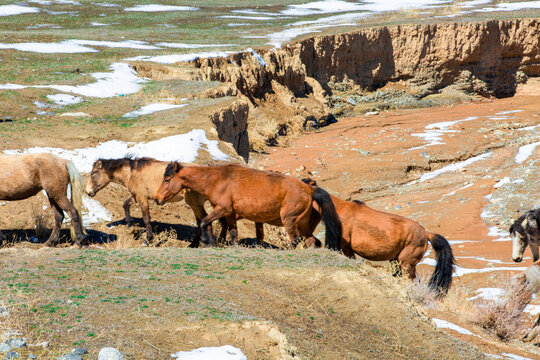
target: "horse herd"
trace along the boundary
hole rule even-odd
[[[199,247],[201,239],[205,245],[216,245],[211,225],[217,219],[223,224],[220,238],[224,239],[228,230],[233,244],[238,244],[237,219],[247,219],[255,222],[257,240],[263,245],[263,223],[284,227],[293,245],[304,236],[307,245],[321,247],[321,242],[312,235],[321,219],[326,227],[325,246],[351,257],[357,255],[372,261],[397,261],[406,275],[411,278],[416,278],[416,266],[425,254],[429,241],[435,251],[437,264],[428,284],[442,297],[451,285],[454,259],[450,245],[443,236],[426,231],[420,224],[408,218],[375,210],[360,201],[346,201],[331,195],[310,179],[301,180],[277,172],[257,170],[234,164],[208,166],[160,161],[149,158],[134,158],[129,156],[119,159],[100,159],[94,162],[85,190],[89,196],[93,196],[111,182],[125,186],[131,195],[124,202],[125,220],[129,226],[133,223],[129,208],[135,201],[141,209],[146,229],[146,242],[152,240],[153,233],[150,221],[149,202],[153,200],[160,205],[168,202],[184,200],[192,209],[197,221],[197,232],[190,246]],[[85,232],[81,223],[82,187],[80,174],[73,163],[51,154],[41,153],[21,155],[0,155],[0,200],[22,200],[45,190],[55,217],[52,233],[44,245],[53,246],[57,244],[65,210],[71,219],[71,234],[76,246],[84,246]],[[538,223],[528,214],[511,227],[512,238],[521,246],[514,246],[514,261],[520,261],[525,247],[529,244],[537,261],[540,236],[529,237],[528,231]],[[214,210],[209,215],[203,206],[208,200]],[[71,202],[67,196],[68,183],[71,187]]]

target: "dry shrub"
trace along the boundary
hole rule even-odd
[[[133,232],[134,230],[133,228],[129,228],[124,231],[119,231],[117,234],[117,239],[113,242],[102,244],[106,249],[113,250],[119,249],[130,248],[140,247],[144,240],[136,239]]]
[[[508,341],[520,337],[526,326],[523,321],[523,311],[532,298],[532,294],[526,283],[522,282],[509,285],[507,280],[507,285],[504,287],[509,289],[502,300],[490,300],[478,301],[474,310],[470,317],[472,323],[483,328],[503,341]]]
[[[428,286],[428,282],[425,278],[418,277],[414,280],[409,282],[409,279],[405,279],[404,286],[408,294],[412,301],[421,305],[425,307],[429,307],[431,308],[436,306],[438,302],[437,298],[437,294],[432,288]]]

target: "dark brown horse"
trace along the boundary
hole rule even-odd
[[[321,210],[323,222],[326,226],[326,246],[332,249],[338,249],[341,232],[341,226],[329,194],[321,188],[313,188],[294,178],[275,172],[255,170],[234,164],[200,167],[186,167],[177,162],[171,162],[167,167],[163,177],[163,181],[156,195],[156,202],[162,203],[173,197],[184,188],[189,188],[205,195],[214,207],[214,211],[201,221],[202,236],[209,242],[213,242],[213,236],[209,225],[218,218],[225,217],[228,225],[233,243],[237,244],[237,233],[236,220],[243,218],[262,223],[285,227],[292,243],[296,243],[301,236],[312,237],[313,230],[317,224],[311,222],[312,203],[316,202]]]
[[[133,220],[130,214],[130,207],[134,201],[138,204],[141,210],[146,229],[146,244],[153,239],[153,232],[150,221],[149,200],[153,200],[163,178],[163,174],[168,163],[150,158],[135,158],[129,157],[114,159],[100,159],[94,162],[85,190],[89,196],[93,196],[111,182],[117,183],[126,187],[131,195],[124,202],[125,220],[129,227],[133,225]],[[187,189],[169,200],[170,203],[184,199],[194,212],[198,226],[203,218],[207,216],[204,206],[206,199],[203,194]],[[189,247],[198,247],[200,239],[200,228],[197,226],[197,234]],[[225,236],[227,229],[223,219],[221,238]],[[197,166],[191,164],[184,166]]]
[[[82,191],[81,179],[79,172],[72,162],[60,158],[54,155],[45,153],[17,155],[0,155],[0,199],[9,201],[25,199],[37,194],[40,190],[45,190],[54,214],[55,221],[51,234],[45,245],[50,246],[56,245],[58,241],[65,211],[71,217],[71,235],[77,245],[81,247],[85,238],[85,232],[81,223]],[[67,196],[67,189],[69,183],[71,187],[71,202]]]
[[[345,201],[334,196],[331,196],[342,225],[342,236],[340,248],[346,256],[352,257],[356,254],[366,259],[374,261],[397,260],[406,274],[413,280],[416,276],[416,265],[420,262],[426,251],[428,242],[432,244],[436,254],[437,265],[433,274],[429,281],[429,286],[441,295],[446,293],[451,284],[454,259],[451,248],[447,240],[441,235],[428,232],[416,221],[397,215],[383,212],[372,209],[362,202],[358,201]],[[304,178],[304,182],[317,188],[315,181]],[[316,211],[313,216],[318,216]]]

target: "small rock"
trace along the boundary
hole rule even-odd
[[[12,348],[9,343],[5,342],[0,344],[0,352],[7,352],[12,350]]]
[[[37,343],[32,346],[37,347],[48,348],[49,344],[50,343],[45,341],[43,342]]]
[[[20,358],[20,357],[19,353],[14,351],[10,351],[5,354],[5,359],[9,360],[10,359],[16,359]]]
[[[83,355],[87,353],[87,350],[84,348],[75,348],[73,349],[72,349],[71,353],[74,354],[79,355]]]
[[[367,112],[363,115],[367,116],[371,116],[380,114],[379,113],[379,111],[369,111],[371,112]]]
[[[26,347],[26,341],[19,339],[11,339],[6,341],[13,349],[22,348]]]
[[[403,207],[399,205],[395,205],[394,209],[395,208],[397,210],[401,209]]]
[[[124,358],[122,354],[117,349],[109,347],[106,347],[101,349],[98,355],[98,360],[123,360]]]
[[[34,355],[30,353],[28,356],[28,359],[31,360],[36,359],[38,358]]]
[[[82,360],[82,355],[75,354],[71,353],[67,354],[66,354],[56,359],[59,360]]]
[[[295,171],[299,172],[302,171],[303,171],[307,168],[303,165],[302,164],[299,168],[295,169]]]

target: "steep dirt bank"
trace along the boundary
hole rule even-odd
[[[289,45],[284,48],[237,53],[225,58],[198,59],[188,64],[170,66],[135,63],[135,68],[143,75],[156,79],[175,78],[226,82],[227,86],[202,95],[210,97],[238,94],[248,100],[250,105],[249,124],[252,150],[263,150],[265,145],[276,143],[279,136],[296,133],[304,127],[325,125],[333,120],[332,114],[335,110],[329,97],[335,90],[352,89],[360,94],[378,89],[392,84],[408,95],[407,103],[437,93],[460,93],[502,97],[513,96],[518,84],[526,81],[527,77],[540,75],[540,22],[536,19],[519,19],[506,21],[490,21],[482,23],[465,23],[397,26],[365,29],[341,34],[315,36]]]

